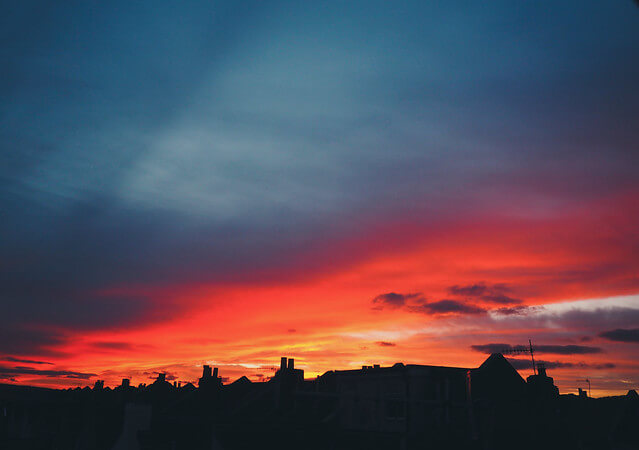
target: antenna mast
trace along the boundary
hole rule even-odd
[[[534,358],[534,350],[531,339],[529,339],[529,346],[527,347],[524,345],[508,346],[508,348],[503,349],[501,353],[504,354],[516,354],[529,353],[531,357],[532,362],[533,374],[537,376],[537,367]]]
[[[532,344],[531,339],[529,339],[529,346],[532,363],[533,370],[533,374],[535,375],[537,374],[535,362],[534,357],[534,352]]]

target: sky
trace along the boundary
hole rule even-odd
[[[227,382],[244,375],[256,381],[272,376],[281,356],[293,357],[309,378],[329,370],[404,363],[477,367],[491,353],[533,341],[537,359],[544,361],[562,393],[573,393],[589,379],[595,397],[639,389],[639,8],[633,1],[373,1],[109,1],[46,2],[10,1],[0,19],[0,382],[56,387],[91,386],[98,378],[115,387],[124,376],[146,384],[165,371],[169,380],[195,381],[206,364],[216,365]],[[513,364],[524,378],[533,372],[526,355],[513,355]]]

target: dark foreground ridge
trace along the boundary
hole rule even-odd
[[[579,396],[560,394],[542,364],[526,382],[500,353],[495,353],[477,368],[461,368],[396,364],[391,367],[365,366],[357,370],[330,371],[312,380],[305,380],[303,371],[295,368],[293,359],[282,358],[281,365],[273,378],[265,382],[252,382],[245,377],[224,386],[216,368],[205,366],[197,389],[191,382],[183,386],[167,382],[163,373],[149,386],[132,387],[126,379],[115,389],[105,388],[99,380],[93,389],[57,390],[0,384],[0,449],[139,450],[218,449],[485,449],[639,449],[639,397],[634,390],[623,396],[594,399],[581,392]]]

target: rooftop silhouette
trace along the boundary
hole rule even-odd
[[[542,363],[537,363],[535,373],[524,380],[501,353],[493,353],[479,367],[467,368],[406,364],[363,366],[359,369],[329,371],[314,379],[305,379],[303,370],[296,368],[294,358],[282,357],[279,368],[269,381],[253,382],[245,377],[224,385],[217,368],[205,365],[197,387],[190,383],[168,382],[164,373],[159,373],[154,383],[133,387],[127,378],[112,390],[99,379],[92,388],[57,390],[14,385],[0,385],[0,449],[242,449],[246,448],[307,449],[423,449],[475,449],[538,448],[542,442],[544,448],[619,449],[639,448],[639,439],[633,429],[639,421],[639,396],[632,390],[626,396],[592,399],[584,391],[578,395],[561,395]]]

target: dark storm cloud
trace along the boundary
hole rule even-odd
[[[45,323],[50,322],[71,328],[100,329],[118,324],[123,325],[148,322],[168,316],[173,305],[163,305],[161,301],[142,296],[118,295],[101,294],[90,290],[79,289],[77,285],[83,282],[74,283],[72,278],[55,280],[41,280],[38,284],[30,284],[26,279],[23,283],[14,278],[10,280],[0,276],[5,282],[0,289],[0,296],[7,300],[3,305],[4,318],[0,318],[0,323],[11,321],[21,323]],[[34,309],[28,310],[24,309],[26,303]],[[178,311],[176,306],[174,312]]]
[[[56,353],[55,349],[67,342],[67,334],[59,329],[80,330],[109,329],[150,323],[178,316],[183,309],[172,301],[164,301],[159,296],[127,295],[106,294],[83,288],[82,284],[87,281],[80,278],[76,281],[73,275],[60,275],[56,280],[51,274],[45,274],[36,281],[26,280],[27,275],[37,277],[36,272],[19,272],[5,271],[0,277],[3,282],[0,286],[0,296],[5,300],[2,305],[3,310],[0,316],[0,351],[5,353],[46,355]],[[56,264],[52,260],[52,268]]]
[[[487,292],[488,288],[485,284],[481,283],[476,284],[468,285],[463,286],[455,285],[449,287],[448,290],[451,295],[462,296],[475,297],[479,297],[483,295]]]
[[[639,343],[639,327],[634,329],[617,329],[604,332],[600,333],[599,336],[612,341],[620,342],[635,343]]]
[[[587,354],[591,354],[600,353],[604,351],[598,347],[575,345],[535,345],[534,348],[535,352],[542,353],[560,354],[564,355]]]
[[[568,368],[603,370],[613,369],[617,367],[614,363],[590,363],[580,362],[576,363],[557,361],[548,361],[540,360],[535,362],[538,363],[544,364],[547,369]],[[531,360],[515,359],[507,358],[510,364],[517,370],[524,370],[533,368]]]
[[[149,293],[105,295],[110,288],[132,285],[152,287],[197,281],[276,281],[333,267],[335,256],[325,254],[326,243],[361,233],[361,225],[428,209],[424,217],[458,217],[506,201],[526,212],[564,202],[581,202],[633,186],[638,158],[636,143],[639,61],[631,57],[639,46],[631,3],[583,2],[578,9],[559,4],[550,8],[501,0],[487,5],[410,2],[400,7],[388,2],[329,2],[319,7],[315,3],[263,2],[85,2],[52,6],[50,2],[16,2],[0,19],[3,36],[0,120],[0,295],[4,309],[0,317],[0,351],[15,354],[49,350],[64,341],[64,335],[45,331],[23,332],[26,325],[69,330],[120,328],[166,320],[189,308]],[[480,308],[452,299],[421,306],[423,313],[477,313]],[[505,293],[460,286],[470,296],[494,304],[517,304],[518,300]],[[402,307],[407,299],[379,300],[377,306]],[[341,263],[363,256],[358,252],[342,252]]]
[[[416,306],[410,307],[410,311],[423,314],[434,315],[461,314],[482,314],[486,312],[486,310],[480,307],[454,300],[445,299],[443,300],[426,303]]]
[[[481,344],[471,345],[472,350],[488,354],[497,353],[501,353],[508,350],[512,350],[513,348],[510,344],[493,343],[490,344]],[[517,346],[517,348],[525,349],[525,346]]]
[[[522,303],[522,300],[508,296],[505,294],[511,290],[506,284],[496,284],[488,285],[484,283],[475,283],[477,284],[463,285],[453,285],[448,288],[448,292],[453,296],[480,299],[485,302],[497,304],[517,304]]]
[[[506,296],[507,295],[487,295],[479,297],[484,301],[496,304],[517,304],[522,303],[522,300]]]
[[[486,310],[471,303],[447,299],[436,301],[428,301],[421,293],[401,294],[392,292],[379,295],[372,300],[373,306],[372,308],[376,310],[391,309],[403,309],[410,312],[431,315],[452,315],[481,314],[486,312]]]
[[[29,367],[15,366],[17,367],[0,367],[0,377],[6,377],[20,375],[30,375],[41,376],[51,378],[66,378],[86,380],[96,376],[94,373],[87,373],[63,370],[42,370]]]
[[[392,292],[388,292],[390,293],[381,294],[373,298],[372,302],[375,306],[373,307],[377,309],[389,308],[393,309],[400,308],[405,306],[409,300],[415,300],[423,298],[421,293],[415,293],[403,294]]]
[[[67,343],[67,337],[59,332],[23,326],[22,324],[9,323],[9,321],[0,319],[0,353],[8,354],[21,355],[57,356],[61,353],[55,348]]]
[[[574,345],[534,345],[533,348],[536,353],[542,353],[568,355],[587,354],[595,354],[604,352],[601,348],[597,347]],[[514,350],[526,350],[528,347],[524,345],[517,345],[513,346],[509,344],[493,343],[488,344],[471,345],[471,349],[480,352],[488,354],[506,352]]]

